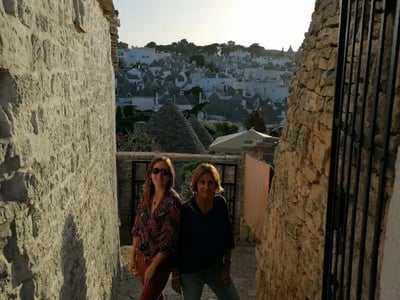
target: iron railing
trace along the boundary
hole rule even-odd
[[[322,299],[375,299],[377,295],[378,265],[383,218],[385,205],[390,196],[387,185],[387,173],[394,167],[395,153],[388,148],[391,140],[392,117],[399,56],[399,38],[400,0],[373,1],[361,0],[342,0],[341,5],[334,108],[326,226]],[[374,35],[379,31],[379,37]]]

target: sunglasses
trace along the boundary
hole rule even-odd
[[[171,175],[170,171],[167,169],[163,168],[159,169],[161,168],[153,168],[151,171],[151,173],[156,175],[160,173],[161,173],[162,176],[167,176]]]

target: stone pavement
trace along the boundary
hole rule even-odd
[[[242,300],[256,300],[257,296],[255,286],[255,273],[256,269],[255,244],[236,241],[236,246],[232,253],[231,277]],[[141,285],[139,280],[130,276],[127,267],[129,260],[129,256],[131,248],[130,246],[123,246],[121,249],[121,262],[122,266],[120,282],[119,283],[117,299],[120,300],[127,300],[138,299]],[[164,292],[167,300],[183,300],[183,297],[176,293],[171,287],[170,282],[168,282]],[[215,300],[217,299],[214,293],[206,286],[203,291],[202,300]]]

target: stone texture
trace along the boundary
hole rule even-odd
[[[302,50],[298,57],[296,73],[290,88],[288,103],[287,121],[275,153],[275,173],[268,204],[266,217],[268,221],[264,229],[264,238],[257,250],[257,264],[256,281],[260,299],[320,299],[322,284],[322,270],[327,182],[326,178],[329,167],[331,114],[327,113],[333,101],[336,58],[337,30],[339,16],[338,1],[325,1],[317,1],[309,31],[303,43]]]
[[[72,1],[37,2],[4,0],[0,4],[0,136],[0,299],[69,299],[73,297],[92,299],[115,299],[116,278],[119,271],[119,236],[116,187],[114,121],[114,79],[111,49],[110,21],[114,18],[112,1],[81,0],[86,12],[82,19],[87,32],[78,32],[73,20],[74,7]]]
[[[232,252],[231,276],[241,300],[254,300],[258,299],[254,281],[256,266],[255,250],[257,246],[253,243],[245,243],[237,241],[235,249]],[[141,284],[138,278],[134,278],[129,274],[128,267],[129,260],[130,258],[131,246],[121,246],[121,258],[122,272],[118,287],[118,300],[122,300],[139,299]],[[167,300],[180,300],[184,297],[175,292],[171,287],[170,281],[169,280],[163,293]],[[201,299],[202,300],[217,300],[216,296],[209,287],[205,285]]]
[[[339,14],[339,2],[331,0],[319,0],[316,4],[309,30],[304,41],[296,63],[296,72],[289,91],[287,117],[274,158],[275,166],[275,173],[266,210],[266,222],[261,243],[257,250],[257,261],[256,282],[260,299],[317,299],[321,297],[325,234],[325,226],[331,146],[331,136],[337,57]],[[366,93],[366,117],[356,125],[355,134],[363,133],[363,143],[361,147],[355,142],[353,155],[360,158],[360,184],[355,185],[355,161],[349,166],[348,156],[343,159],[343,153],[339,153],[339,160],[344,161],[343,168],[352,172],[343,172],[343,180],[349,180],[349,194],[354,195],[356,190],[359,199],[368,199],[368,216],[364,219],[367,225],[364,269],[368,271],[371,267],[372,246],[378,199],[386,204],[387,199],[391,199],[395,177],[394,164],[396,160],[395,156],[399,145],[399,101],[400,71],[395,79],[393,99],[388,99],[388,76],[390,68],[389,51],[384,51],[379,89],[379,94],[375,94],[376,85],[375,78],[378,61],[378,30],[381,20],[378,12],[374,25],[371,55],[371,72]],[[344,101],[349,101],[348,111],[359,121],[361,96],[354,94],[362,91],[365,72],[360,70],[358,79],[354,70],[353,76],[350,87],[345,87]],[[390,127],[390,143],[387,155],[388,167],[385,174],[380,174],[383,158],[385,129],[384,124],[388,117],[387,104],[393,100],[393,120]],[[388,299],[399,294],[398,281],[400,275],[388,266],[385,279],[389,282],[380,284],[387,287],[391,290],[382,294]],[[361,238],[361,223],[363,219],[364,203],[359,200],[355,208],[356,224],[354,239],[357,248]],[[355,67],[361,58],[361,70],[365,70],[365,55],[352,57],[347,52],[346,67],[348,71],[352,61]],[[393,253],[399,249],[399,238],[395,238],[393,229],[387,243]],[[387,245],[380,244],[377,277],[379,283],[382,251]],[[398,257],[386,255],[386,267],[393,263],[398,267]],[[386,30],[389,37],[393,32],[393,14],[388,19]],[[379,185],[384,175],[386,182],[383,196],[378,194]],[[371,170],[366,168],[371,149],[373,149]],[[372,117],[377,102],[376,128],[370,133],[375,121]],[[369,284],[369,276],[364,276],[362,284],[366,291]],[[357,283],[357,272],[352,272],[352,287]],[[385,41],[384,49],[391,49],[391,37]],[[359,35],[354,44],[356,55],[360,46]],[[342,145],[351,140],[342,134],[341,141]],[[359,251],[353,253],[353,261],[358,263]],[[394,209],[393,216],[398,214],[398,206],[394,205],[387,210]],[[386,225],[387,214],[383,214],[382,228]],[[357,79],[360,83],[358,92],[355,88]],[[395,221],[391,219],[392,226],[398,226]],[[377,11],[381,5],[378,0]],[[366,183],[371,186],[366,190]],[[367,291],[363,296],[368,298]],[[352,144],[347,143],[347,149]]]

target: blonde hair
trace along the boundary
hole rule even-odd
[[[193,173],[192,178],[190,184],[190,188],[192,192],[196,192],[197,194],[197,184],[201,177],[205,174],[211,174],[216,184],[216,193],[220,193],[223,192],[223,188],[221,184],[220,174],[219,173],[215,166],[209,163],[201,163],[201,164],[197,166]]]

